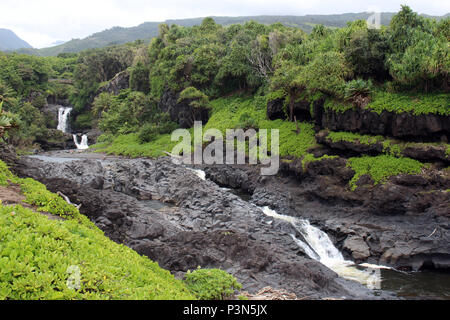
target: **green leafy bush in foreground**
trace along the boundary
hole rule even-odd
[[[91,222],[74,207],[65,203],[62,199],[46,190],[44,185],[30,179],[20,179],[11,174],[4,162],[0,161],[0,185],[5,186],[11,183],[19,183],[27,199],[26,202],[30,202],[38,206],[38,210],[54,213],[67,218],[54,220],[19,205],[13,206],[5,206],[0,203],[0,300],[77,299],[94,299],[98,300],[119,299],[194,299],[182,281],[176,280],[170,272],[160,268],[158,264],[138,254],[126,246],[117,244],[109,239]],[[79,282],[74,271],[79,271]],[[67,284],[73,284],[72,289]]]
[[[200,269],[200,268],[192,272],[188,271],[185,276],[185,282],[189,290],[200,300],[222,300],[230,297],[238,290],[242,288],[242,285],[238,282],[236,278],[224,271],[219,269]]]
[[[193,299],[180,280],[176,280],[168,271],[162,269],[155,263],[124,246],[117,244],[110,240],[95,226],[87,226],[74,220],[51,220],[40,214],[19,206],[0,206],[0,299],[26,300],[48,299]],[[80,289],[69,289],[67,282],[72,275],[69,270],[72,265],[80,270]]]
[[[424,164],[416,160],[404,157],[399,158],[389,155],[380,155],[375,157],[367,156],[350,158],[347,165],[355,171],[355,176],[351,179],[350,184],[351,189],[354,190],[357,188],[357,183],[360,177],[367,174],[371,177],[375,184],[386,181],[389,177],[401,174],[419,174],[424,166]]]

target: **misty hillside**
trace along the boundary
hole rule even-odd
[[[103,47],[130,42],[137,40],[143,40],[147,42],[152,38],[158,36],[158,25],[163,22],[146,22],[138,26],[127,28],[119,27],[115,27],[101,32],[95,33],[88,37],[83,39],[74,39],[58,46],[40,49],[26,49],[16,50],[22,53],[26,53],[44,56],[55,56],[61,53],[79,52],[83,50]],[[217,24],[228,25],[239,23],[243,23],[252,20],[265,24],[271,24],[280,22],[288,26],[297,27],[309,33],[315,25],[322,24],[329,27],[344,27],[349,21],[353,21],[361,19],[367,20],[371,13],[344,13],[346,14],[324,15],[286,16],[253,16],[231,17],[213,17]],[[194,18],[190,19],[168,20],[164,22],[170,25],[175,24],[187,27],[199,25],[204,18]],[[381,14],[381,25],[388,25],[394,13],[385,12]],[[449,13],[444,16],[438,17],[424,15],[424,16],[439,19],[449,16]]]
[[[25,41],[20,38],[12,31],[8,29],[4,29],[0,28],[0,50],[14,50],[24,48],[32,48],[32,46],[30,45]]]

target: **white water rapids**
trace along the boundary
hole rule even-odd
[[[381,274],[380,269],[391,269],[388,267],[375,265],[364,263],[357,266],[353,261],[345,260],[342,254],[334,245],[326,233],[311,225],[308,220],[298,218],[279,214],[275,211],[266,206],[262,208],[258,207],[266,216],[288,222],[301,234],[306,242],[302,241],[291,234],[292,239],[298,246],[302,248],[309,257],[321,263],[338,274],[340,276],[346,279],[355,281],[367,286],[369,289],[381,289]],[[206,180],[206,173],[202,170],[187,168],[193,172],[202,180]]]
[[[341,277],[358,282],[365,285],[371,289],[381,289],[381,276],[380,269],[391,269],[387,267],[369,264],[356,265],[353,261],[345,260],[342,254],[334,245],[326,233],[311,225],[308,220],[301,219],[294,217],[282,215],[273,210],[268,207],[261,208],[265,215],[270,217],[288,222],[302,235],[306,243],[291,234],[292,239],[298,246],[302,248],[309,257],[321,263],[337,273]]]
[[[73,136],[75,145],[76,145],[77,149],[81,150],[85,150],[89,148],[88,143],[88,138],[86,134],[82,135],[82,138],[80,143],[78,143],[78,139],[77,135],[74,134]]]

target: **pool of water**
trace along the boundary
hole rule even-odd
[[[418,272],[401,272],[393,270],[381,270],[381,275],[382,279],[381,284],[381,289],[391,291],[397,293],[398,296],[408,299],[441,299],[450,300],[450,272],[425,270]]]
[[[47,162],[61,163],[75,161],[83,160],[79,158],[77,158],[63,157],[39,155],[32,155],[27,157],[37,159]]]

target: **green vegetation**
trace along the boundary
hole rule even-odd
[[[361,176],[365,175],[369,175],[374,182],[375,185],[386,181],[389,177],[401,174],[419,174],[424,166],[421,162],[408,158],[399,158],[388,155],[382,155],[374,157],[368,156],[350,158],[347,165],[355,171],[355,176],[351,179],[350,184],[351,189],[354,190],[357,188],[357,183]]]
[[[334,156],[324,155],[318,158],[317,158],[312,154],[309,153],[305,155],[302,160],[302,167],[305,171],[308,165],[308,164],[313,162],[320,161],[328,159],[334,159],[339,158],[338,156]]]
[[[333,132],[333,131],[328,133],[327,138],[328,138],[333,142],[338,142],[342,141],[355,142],[362,144],[369,145],[377,143],[384,140],[384,137],[380,136],[365,135],[361,135],[356,133],[348,132]]]
[[[34,141],[48,137],[47,129],[55,127],[55,121],[42,110],[47,97],[54,99],[69,99],[74,106],[70,121],[74,130],[85,130],[97,126],[106,134],[119,135],[138,134],[140,143],[149,143],[175,126],[157,109],[164,91],[170,90],[179,95],[179,102],[187,102],[192,108],[192,118],[196,118],[215,101],[242,93],[254,96],[261,108],[263,95],[267,101],[275,97],[284,100],[286,116],[293,121],[293,105],[301,99],[313,103],[319,99],[325,99],[325,108],[342,111],[360,107],[376,111],[411,112],[417,115],[431,113],[449,115],[448,78],[450,67],[447,26],[448,18],[439,21],[419,16],[404,6],[397,15],[387,17],[384,23],[390,22],[389,26],[378,29],[370,29],[364,20],[355,20],[344,25],[337,16],[329,20],[332,29],[308,20],[282,17],[284,23],[262,24],[255,21],[248,21],[242,24],[229,24],[240,19],[207,18],[203,20],[186,20],[186,25],[160,24],[156,33],[156,24],[147,24],[132,30],[118,28],[96,35],[107,38],[117,36],[121,39],[104,48],[86,50],[76,54],[63,52],[57,57],[44,58],[17,54],[0,54],[0,100],[4,102],[4,109],[18,117],[18,129],[4,136],[7,141],[15,145],[32,145]],[[261,125],[260,114],[242,113],[233,127],[256,128]],[[118,92],[123,86],[115,87],[114,93],[103,92],[118,73],[130,76],[130,88],[124,92]],[[148,31],[146,38],[154,37],[149,44],[139,41],[117,45],[127,38],[128,31],[144,36],[143,29]],[[284,154],[299,154],[291,144],[282,148]],[[62,46],[69,47],[76,42],[93,42],[95,37],[85,40],[75,40]],[[261,22],[267,23],[276,18],[258,17]],[[281,131],[286,132],[290,124],[280,123]],[[299,29],[299,25],[304,26],[309,34]],[[267,128],[276,123],[265,123]]]
[[[192,272],[188,271],[185,276],[185,280],[184,281],[188,289],[200,300],[223,300],[232,297],[236,290],[242,289],[242,285],[238,282],[236,278],[224,271],[219,269],[200,269],[200,268]]]
[[[189,299],[193,298],[181,281],[176,280],[168,271],[162,269],[155,263],[124,246],[117,244],[110,240],[91,222],[74,207],[58,196],[49,192],[43,185],[30,179],[20,179],[11,174],[4,162],[0,161],[0,185],[7,186],[12,183],[19,184],[26,198],[25,202],[35,205],[38,211],[46,212],[65,218],[54,220],[20,205],[6,206],[0,203],[0,278],[0,299],[31,299],[107,299]],[[72,280],[73,273],[70,272],[72,266],[79,268],[80,274],[79,288],[70,289],[67,284]]]
[[[327,139],[329,139],[334,143],[344,141],[362,144],[370,146],[371,145],[382,144],[382,152],[387,154],[393,156],[401,157],[403,153],[406,148],[425,148],[430,147],[441,148],[445,148],[445,155],[450,158],[450,144],[442,142],[436,143],[438,142],[407,142],[386,137],[382,136],[364,135],[359,134],[350,132],[336,132],[332,131],[327,134]]]
[[[271,140],[270,129],[279,129],[280,147],[280,156],[293,156],[300,157],[307,153],[307,150],[317,145],[314,136],[313,124],[307,123],[299,123],[300,132],[298,135],[293,132],[297,130],[295,123],[279,120],[272,121],[266,119],[263,99],[250,97],[246,97],[232,96],[232,97],[217,99],[210,102],[211,108],[211,116],[208,122],[203,129],[203,133],[210,129],[218,129],[225,136],[227,129],[240,128],[248,128],[250,122],[252,128],[264,129],[268,129],[268,147],[270,150]],[[154,134],[150,131],[151,137],[149,142],[143,142],[142,137],[147,129],[142,128],[139,134],[120,135],[116,137],[110,136],[106,136],[102,137],[97,145],[93,146],[97,152],[105,152],[109,154],[116,154],[134,157],[146,156],[147,157],[157,157],[165,155],[164,151],[170,152],[178,142],[171,142],[171,134]]]
[[[0,103],[3,103],[3,110],[8,113],[10,118],[14,119],[14,126],[3,137],[6,142],[21,147],[31,146],[36,139],[47,135],[49,127],[56,128],[56,124],[51,122],[51,117],[42,110],[46,103],[46,98],[50,96],[63,99],[68,97],[73,91],[71,85],[59,82],[65,77],[70,77],[73,72],[75,61],[72,57],[64,57],[40,58],[26,55],[10,54],[0,53]]]
[[[398,113],[409,112],[413,113],[414,115],[427,114],[438,114],[446,116],[450,116],[450,100],[448,94],[414,94],[394,93],[378,91],[373,94],[373,101],[366,106],[370,109],[380,114],[381,112],[386,111]]]
[[[204,131],[214,128],[219,130],[225,135],[227,129],[239,127],[246,128],[250,120],[252,128],[264,129],[268,129],[268,148],[270,148],[271,142],[271,138],[270,129],[279,129],[280,149],[280,156],[293,156],[300,157],[306,154],[308,149],[317,145],[314,137],[315,133],[313,129],[313,125],[309,123],[299,123],[300,132],[298,135],[294,133],[296,129],[295,123],[281,120],[276,120],[272,121],[266,119],[265,102],[261,97],[230,97],[228,98],[223,98],[211,101],[212,110],[210,119],[204,128]]]
[[[164,156],[166,156],[165,152],[170,152],[178,142],[171,142],[171,134],[159,135],[152,137],[151,141],[146,143],[142,143],[139,134],[134,134],[120,135],[114,137],[110,135],[101,137],[98,143],[91,147],[97,152],[103,152],[109,154],[121,155],[134,158],[137,157],[147,157],[154,158]]]

